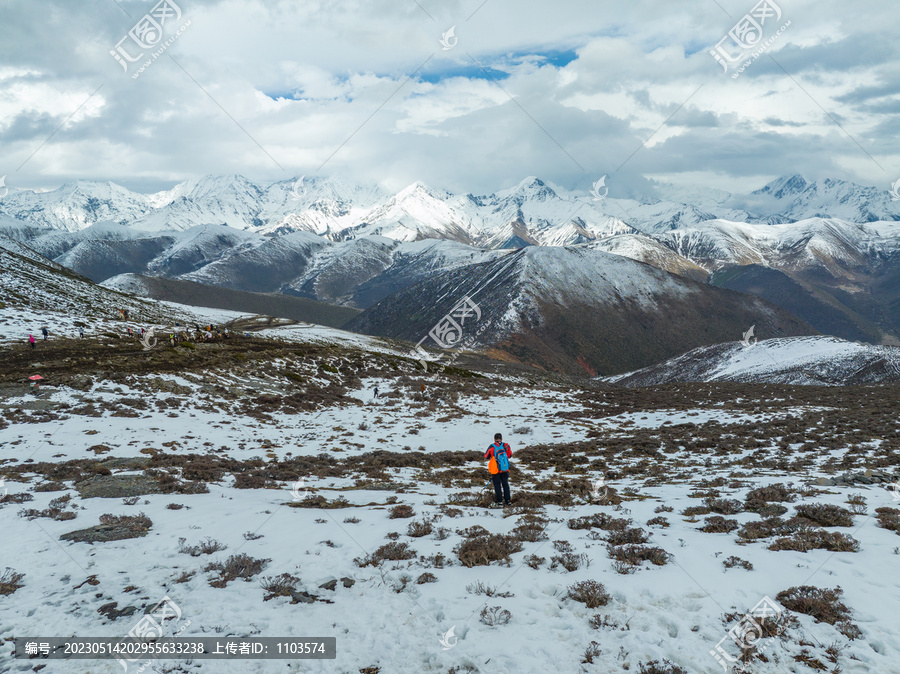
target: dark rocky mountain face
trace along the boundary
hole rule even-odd
[[[447,346],[486,349],[489,354],[556,371],[581,374],[611,374],[649,365],[700,345],[736,340],[751,324],[764,325],[767,334],[782,336],[814,333],[808,325],[758,298],[700,284],[632,260],[582,248],[531,248],[508,254],[502,258],[438,274],[390,296],[350,321],[346,327],[363,333],[410,340],[426,347]]]

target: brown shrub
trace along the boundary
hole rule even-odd
[[[486,625],[491,626],[506,625],[511,619],[511,614],[509,611],[498,606],[490,607],[485,606],[482,610],[480,616],[480,622]]]
[[[839,506],[827,504],[801,504],[796,507],[796,515],[811,521],[821,526],[829,527],[834,526],[849,527],[853,525],[853,517],[849,510]]]
[[[707,498],[703,502],[710,512],[717,513],[721,515],[731,515],[739,513],[743,511],[743,504],[739,501],[735,499],[723,499]]]
[[[290,596],[297,591],[297,586],[301,579],[288,573],[283,573],[278,576],[271,576],[263,577],[260,581],[260,585],[267,592],[263,599],[265,601],[282,596]]]
[[[617,561],[634,566],[638,566],[644,561],[649,561],[653,564],[659,566],[665,565],[668,561],[668,553],[660,547],[651,547],[640,545],[623,545],[621,546],[608,546],[607,550],[611,558]]]
[[[416,579],[416,583],[418,584],[433,583],[438,581],[437,577],[433,574],[429,572],[424,572]]]
[[[58,521],[67,521],[77,518],[77,513],[65,509],[72,498],[69,494],[50,500],[48,508],[41,511],[34,509],[24,509],[17,514],[30,520],[40,517],[49,518]]]
[[[486,584],[481,581],[476,581],[475,583],[469,584],[466,588],[470,594],[481,595],[489,597],[509,598],[514,596],[512,592],[506,591],[500,591],[498,587],[494,587]]]
[[[150,529],[152,525],[152,521],[141,512],[136,516],[104,514],[99,517],[100,524],[127,528],[136,531],[146,531]]]
[[[597,528],[608,531],[623,530],[628,526],[629,520],[622,518],[617,519],[610,516],[605,513],[598,513],[581,517],[568,520],[568,528],[575,530],[582,530],[586,529]]]
[[[783,505],[760,500],[749,500],[745,502],[744,509],[749,512],[753,512],[765,518],[781,516],[787,512],[788,508]]]
[[[17,572],[11,568],[7,567],[4,572],[0,576],[0,596],[7,596],[12,594],[21,587],[23,586],[20,581],[23,579],[25,574]]]
[[[747,522],[738,532],[737,536],[742,539],[747,540],[755,540],[763,538],[767,538],[776,535],[782,535],[793,533],[797,527],[787,523],[787,522],[779,517],[774,517],[763,520]]]
[[[546,561],[544,557],[540,557],[534,554],[525,556],[524,561],[528,566],[534,569],[537,569]]]
[[[813,586],[799,586],[777,593],[776,598],[786,609],[812,616],[817,622],[824,622],[835,626],[846,636],[851,639],[859,638],[862,634],[858,627],[850,621],[850,609],[838,599],[844,593],[839,586],[833,589],[824,589]]]
[[[608,535],[606,539],[609,545],[616,546],[630,544],[645,544],[649,539],[649,533],[640,528],[627,528],[619,531],[611,531]]]
[[[10,494],[6,494],[0,497],[0,506],[10,503],[19,504],[33,500],[33,495],[27,492],[19,492],[21,493]]]
[[[331,501],[323,496],[310,494],[300,501],[293,501],[286,504],[288,507],[297,508],[332,509],[340,509],[354,506],[345,497],[340,496]]]
[[[687,670],[684,669],[668,660],[660,661],[653,660],[647,663],[639,663],[640,669],[639,674],[688,674]]]
[[[662,516],[657,516],[647,521],[647,526],[658,526],[664,528],[666,528],[670,526],[668,519]]]
[[[796,495],[784,484],[779,483],[763,487],[756,488],[748,492],[746,496],[746,501],[779,502],[792,502],[796,499]]]
[[[456,531],[457,534],[465,538],[472,538],[489,535],[490,531],[479,525],[474,525],[464,529],[460,529]]]
[[[900,510],[889,507],[878,507],[875,511],[878,522],[880,527],[883,528],[894,531],[900,536]]]
[[[409,518],[415,515],[414,509],[410,505],[401,504],[392,508],[390,512],[390,519],[405,518]]]
[[[50,481],[39,484],[35,487],[34,492],[48,492],[61,491],[66,489],[66,485],[61,482],[55,481]]]
[[[511,560],[509,555],[522,550],[522,543],[511,536],[495,534],[489,534],[484,536],[478,536],[464,541],[454,549],[463,565],[469,567],[483,565],[489,565],[494,561],[498,561],[508,565]]]
[[[731,519],[727,519],[716,514],[715,516],[707,517],[704,526],[700,528],[701,531],[709,533],[729,533],[739,527],[737,520]]]
[[[354,560],[359,567],[376,566],[383,561],[401,561],[415,558],[417,553],[409,547],[407,543],[392,542],[381,546],[373,553],[362,558],[358,558]]]
[[[723,564],[727,570],[728,569],[733,568],[737,566],[749,571],[753,569],[753,565],[748,561],[742,559],[735,556],[731,556],[723,561]]]
[[[602,584],[594,580],[586,580],[575,583],[568,588],[567,597],[574,600],[585,604],[587,608],[595,608],[607,605],[611,598]]]
[[[408,536],[413,537],[421,537],[430,534],[432,531],[432,524],[426,521],[420,522],[414,521],[409,523],[407,533]]]
[[[511,535],[519,541],[528,542],[536,542],[548,539],[545,529],[544,521],[524,521],[519,524],[512,530]]]
[[[234,474],[235,480],[233,487],[236,489],[262,489],[275,483],[268,479],[263,475],[254,474],[250,472]]]
[[[204,572],[216,572],[217,576],[210,579],[209,583],[212,587],[223,588],[231,581],[241,578],[246,582],[263,570],[271,559],[255,559],[244,553],[240,553],[229,557],[224,563],[218,562],[210,563],[204,568]]]
[[[590,560],[587,554],[578,554],[572,551],[566,551],[559,555],[551,556],[551,563],[550,568],[555,569],[560,565],[569,572],[577,570],[583,566],[588,567],[590,564]]]
[[[712,512],[709,507],[704,505],[702,506],[690,506],[684,509],[681,513],[682,516],[688,517],[692,517],[698,515],[706,515]]]
[[[602,654],[602,650],[596,641],[592,641],[586,649],[582,660],[582,664],[593,664],[595,658],[600,656]]]
[[[767,548],[774,551],[789,550],[804,552],[815,549],[824,549],[835,552],[845,551],[856,552],[861,548],[859,542],[851,536],[838,532],[831,532],[820,529],[809,529],[805,528],[795,532],[791,537],[778,538]]]
[[[218,551],[227,549],[227,546],[213,539],[208,537],[196,545],[190,546],[185,545],[187,539],[183,538],[179,538],[179,548],[178,552],[184,554],[188,554],[193,557],[197,557],[204,554],[212,554]]]

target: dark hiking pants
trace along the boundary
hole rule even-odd
[[[495,502],[500,503],[503,501],[510,502],[509,472],[505,471],[491,476],[495,494]],[[502,495],[501,492],[501,486],[502,488]]]

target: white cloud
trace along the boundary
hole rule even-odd
[[[101,84],[101,91],[10,180],[45,187],[64,179],[87,177],[122,181],[173,180],[211,173],[241,173],[260,180],[315,173],[338,173],[395,187],[418,179],[449,189],[488,193],[534,173],[570,189],[585,188],[596,175],[610,174],[633,153],[615,182],[636,185],[644,174],[679,183],[696,176],[726,188],[745,189],[747,178],[799,172],[813,178],[824,174],[877,184],[900,172],[895,116],[885,102],[898,93],[894,6],[882,0],[867,3],[867,12],[852,12],[845,3],[796,0],[783,8],[792,23],[771,52],[790,76],[764,55],[738,81],[728,78],[707,52],[754,3],[728,2],[729,16],[713,2],[687,8],[658,0],[598,5],[595,1],[493,0],[453,1],[413,0],[277,0],[183,0],[179,3],[191,26],[168,51],[185,70],[163,54],[139,80],[131,80],[107,52],[152,4],[135,0],[119,0],[129,16],[108,0],[56,4],[50,15],[37,3],[16,3],[0,43],[0,137],[8,166],[18,166]],[[444,52],[437,40],[453,24],[459,45]],[[834,122],[824,109],[887,170],[881,171]],[[493,69],[491,83],[472,62]]]

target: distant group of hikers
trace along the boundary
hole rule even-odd
[[[180,343],[185,342],[194,342],[203,341],[208,342],[221,341],[229,338],[230,334],[228,328],[216,326],[211,324],[203,327],[195,325],[193,329],[186,326],[183,330],[179,330],[180,324],[176,322],[176,329],[168,335],[168,339],[171,346],[175,346]]]
[[[176,329],[168,334],[168,339],[171,345],[175,346],[182,342],[210,342],[221,341],[230,337],[230,333],[227,327],[211,325],[204,326],[196,325],[192,328],[187,327],[181,328],[180,324],[176,323]],[[149,329],[142,327],[135,328],[131,326],[126,326],[123,331],[128,338],[135,338],[143,340]],[[37,339],[34,333],[29,333],[27,341],[30,348],[35,349],[37,344]],[[40,329],[40,333],[43,337],[43,341],[47,341],[50,335],[49,329],[45,326]],[[83,339],[85,335],[85,329],[83,325],[78,325],[78,336]],[[128,311],[123,309],[119,312],[123,317],[128,315]]]
[[[140,327],[137,332],[130,326],[128,326],[124,329],[126,333],[129,338],[136,338],[143,339],[146,331],[143,327]]]
[[[35,349],[36,347],[36,339],[33,333],[28,333],[28,341],[30,348]],[[43,337],[43,341],[47,341],[49,337],[49,329],[45,326],[40,329],[40,331]]]

